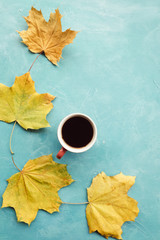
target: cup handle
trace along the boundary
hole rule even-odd
[[[58,153],[56,157],[59,159],[61,159],[66,152],[67,151],[63,146]]]

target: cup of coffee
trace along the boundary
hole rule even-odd
[[[58,153],[56,157],[60,160],[64,154],[68,151],[75,153],[79,153],[84,152],[91,148],[95,142],[97,137],[97,129],[95,124],[92,119],[88,116],[84,114],[80,113],[74,113],[65,117],[60,123],[58,127],[57,133],[59,142],[61,143],[62,147]]]

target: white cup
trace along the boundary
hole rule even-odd
[[[97,136],[97,129],[95,124],[92,119],[88,116],[84,114],[80,113],[74,113],[65,117],[60,123],[58,127],[57,133],[58,139],[62,147],[58,153],[56,157],[59,159],[61,159],[64,154],[68,151],[75,153],[79,153],[84,152],[91,148],[94,144],[96,140]],[[81,117],[87,120],[89,120],[88,121],[92,127],[93,131],[93,135],[90,142],[86,145],[83,147],[75,147],[68,145],[65,141],[62,136],[62,130],[64,123],[72,117]]]

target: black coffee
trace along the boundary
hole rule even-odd
[[[80,148],[86,146],[91,140],[93,136],[93,129],[91,123],[86,119],[80,116],[76,116],[69,119],[65,122],[62,128],[62,137],[65,142],[69,145],[76,148]]]

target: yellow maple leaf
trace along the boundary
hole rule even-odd
[[[126,176],[121,173],[117,175],[113,176],[108,176],[103,172],[95,177],[92,182],[91,186],[87,189],[88,195],[88,199],[89,203],[86,209],[86,215],[90,233],[97,231],[102,235],[106,237],[113,237],[117,239],[122,239],[121,236],[122,232],[121,225],[126,221],[133,221],[138,216],[139,210],[137,206],[137,201],[127,195],[128,191],[135,182],[135,177],[130,176]]]
[[[38,94],[35,90],[34,82],[31,77],[29,72],[19,77],[16,77],[14,83],[12,87],[8,87],[0,83],[0,120],[9,123],[16,121],[21,126],[25,129],[37,129],[51,126],[46,119],[46,116],[50,111],[53,107],[53,105],[51,102],[55,97],[47,93],[45,94]]]
[[[40,9],[40,11],[38,11],[33,6],[29,12],[29,16],[24,18],[26,21],[28,25],[28,29],[26,31],[24,30],[20,32],[18,31],[22,39],[24,44],[28,46],[29,50],[34,53],[40,53],[44,52],[45,56],[54,64],[57,65],[57,61],[59,61],[61,57],[62,51],[63,48],[67,45],[73,42],[73,40],[78,32],[67,29],[66,31],[62,32],[61,20],[61,14],[60,14],[58,9],[55,10],[55,14],[51,12],[49,21],[47,23],[45,20]]]
[[[30,225],[30,224],[36,217],[38,210],[41,209],[46,211],[50,213],[57,211],[59,212],[59,207],[62,202],[58,195],[58,190],[61,188],[66,186],[70,184],[74,181],[71,177],[67,171],[66,165],[57,163],[53,161],[52,155],[45,155],[47,156],[42,156],[33,160],[29,160],[24,167],[20,172],[15,174],[8,179],[8,185],[3,195],[3,201],[2,208],[7,207],[13,207],[16,212],[17,220],[20,222],[24,222]]]

